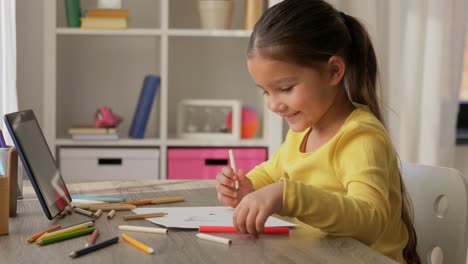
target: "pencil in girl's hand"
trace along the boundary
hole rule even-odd
[[[140,242],[133,238],[128,235],[124,234],[121,235],[121,236],[123,240],[129,243],[139,249],[149,254],[153,254],[154,253],[154,249]]]
[[[98,228],[96,228],[93,232],[89,238],[87,243],[85,244],[85,248],[90,246],[94,244],[96,240],[100,233]]]
[[[112,238],[95,244],[76,251],[71,252],[69,256],[73,258],[81,256],[92,252],[97,250],[108,246],[116,243],[120,240],[119,239],[118,237],[114,237]]]
[[[237,170],[235,160],[234,153],[232,149],[229,149],[228,151],[229,153],[231,166],[235,174],[236,173],[237,175]],[[238,190],[239,188],[239,183],[237,179],[235,182],[235,189]]]
[[[61,228],[61,225],[56,225],[40,232],[30,236],[27,240],[29,243],[33,243],[34,242],[40,237],[45,234],[45,233],[50,232],[57,230]]]

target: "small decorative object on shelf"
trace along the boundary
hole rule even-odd
[[[112,110],[108,107],[104,106],[102,107],[101,107],[95,112],[94,117],[94,123],[96,128],[112,128],[116,127],[123,121],[122,117],[112,112]]]
[[[201,25],[203,29],[230,29],[232,20],[234,1],[232,0],[199,0],[198,3]]]
[[[98,8],[109,9],[117,9],[122,8],[122,0],[98,0],[97,2]]]
[[[243,108],[242,106],[241,121],[241,138],[243,139],[252,138],[257,134],[259,127],[259,122],[258,118],[257,113],[252,107],[248,107],[244,106]],[[233,130],[232,129],[232,112],[230,112],[227,116],[226,122],[228,130],[229,131]]]
[[[198,138],[221,139],[226,139],[239,140],[241,135],[240,123],[241,119],[241,102],[237,100],[224,100],[195,99],[191,100],[183,100],[179,102],[177,112],[177,135],[181,138]],[[228,129],[226,121],[229,115],[231,115],[231,128]]]
[[[263,0],[245,0],[245,5],[246,3],[245,10],[245,30],[253,30],[254,27],[256,23],[262,14],[263,12]]]

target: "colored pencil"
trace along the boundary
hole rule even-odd
[[[96,240],[100,233],[98,228],[96,228],[91,235],[88,240],[86,244],[85,243],[85,247],[88,247],[94,244]]]
[[[113,237],[113,238],[97,243],[85,248],[71,252],[69,256],[73,258],[81,256],[95,251],[102,248],[109,246],[118,242],[119,240],[119,238],[117,237]]]
[[[123,240],[129,243],[139,249],[149,254],[150,254],[154,253],[154,249],[144,244],[133,238],[128,235],[124,234],[121,235],[121,236]]]
[[[235,174],[236,173],[237,175],[237,170],[235,160],[234,153],[232,149],[229,149],[228,151],[230,159],[231,166]],[[238,190],[239,188],[239,183],[237,179],[235,182],[235,189]]]
[[[81,230],[94,226],[94,221],[87,221],[82,223],[70,226],[51,232],[46,233],[44,234],[36,240],[36,243],[40,242],[43,238],[44,239],[72,232],[79,230]]]
[[[141,214],[129,215],[125,215],[123,216],[124,220],[133,220],[149,218],[162,217],[166,215],[167,215],[167,213],[161,212],[157,212],[155,213]]]
[[[202,233],[195,234],[198,238],[206,240],[223,244],[230,245],[232,244],[232,240],[231,240],[227,238],[216,236],[206,234]]]
[[[118,211],[130,211],[137,208],[135,207],[137,206],[126,204],[115,203],[111,204],[101,204],[83,205],[79,205],[74,208],[79,208],[91,211],[96,211],[99,209],[101,209],[103,211],[109,211],[113,210]]]
[[[57,230],[61,228],[61,225],[56,225],[54,226],[49,228],[35,234],[30,236],[27,240],[29,243],[33,243],[34,242],[40,237],[45,234],[45,233],[50,232]]]
[[[185,198],[183,197],[161,197],[153,199],[151,203],[154,204],[162,204],[166,203],[181,202],[185,201]]]
[[[42,239],[38,244],[42,246],[43,245],[45,245],[58,242],[69,239],[85,235],[93,232],[96,228],[97,227],[90,227],[85,229],[76,231],[70,233],[66,233],[61,235],[55,236],[48,238]]]
[[[72,200],[77,199],[87,199],[100,201],[112,203],[110,202],[121,202],[125,201],[125,197],[115,196],[97,196],[79,195],[72,195]]]
[[[139,226],[123,225],[119,225],[118,228],[122,230],[129,231],[141,232],[150,233],[163,234],[167,234],[168,230],[165,228],[146,227]]]
[[[232,226],[199,226],[199,232],[213,232],[224,233],[222,232],[231,233],[237,233],[238,231]],[[289,234],[290,228],[288,227],[265,227],[263,233],[266,234]]]

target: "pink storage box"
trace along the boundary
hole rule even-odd
[[[230,166],[228,148],[168,148],[168,179],[215,179],[217,174],[220,172],[223,167]],[[237,169],[242,169],[247,172],[267,159],[267,148],[232,148],[234,153]]]

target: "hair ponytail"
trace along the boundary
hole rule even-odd
[[[383,117],[381,113],[379,100],[378,99],[376,86],[378,73],[378,65],[374,49],[367,32],[361,23],[355,18],[340,12],[340,14],[344,20],[351,38],[350,53],[349,51],[347,72],[345,75],[345,87],[351,100],[368,106],[375,116],[384,124]],[[417,238],[415,229],[413,224],[411,204],[407,196],[406,189],[399,171],[400,179],[402,206],[402,213],[401,217],[408,230],[408,242],[403,251],[403,256],[408,264],[420,264],[421,260],[417,252]]]
[[[345,57],[347,54],[347,68],[344,79],[345,79],[345,87],[349,96],[351,101],[365,105],[367,105],[375,116],[384,124],[383,116],[380,109],[380,105],[377,94],[377,87],[376,87],[378,71],[378,64],[374,49],[368,34],[366,30],[360,22],[353,17],[340,12],[340,14],[348,30],[350,40],[350,44],[348,48],[349,52],[344,52]]]

